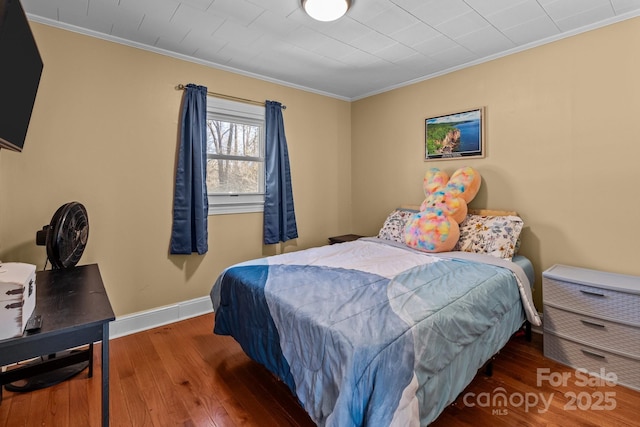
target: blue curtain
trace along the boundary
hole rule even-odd
[[[265,160],[265,192],[264,215],[264,244],[273,244],[293,239],[298,237],[293,200],[291,178],[287,145],[282,114],[282,105],[274,101],[265,101],[265,131],[266,135]]]
[[[184,91],[182,107],[180,134],[180,144],[176,174],[173,213],[173,223],[170,248],[170,254],[189,254],[196,252],[202,255],[208,251],[208,235],[207,226],[208,204],[206,185],[206,110],[207,87],[188,84]]]

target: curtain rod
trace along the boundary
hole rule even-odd
[[[208,95],[224,99],[243,102],[255,105],[265,106],[264,102],[243,98],[212,92],[207,91]],[[185,90],[185,85],[179,83],[176,87],[177,90]],[[282,110],[286,109],[286,105],[281,105]]]

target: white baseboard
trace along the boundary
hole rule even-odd
[[[207,296],[156,308],[119,317],[114,321],[109,324],[109,338],[112,339],[183,320],[212,312],[213,311],[211,299]]]

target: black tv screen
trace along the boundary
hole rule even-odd
[[[22,151],[24,144],[38,88],[43,67],[43,63],[32,33],[25,13],[19,0],[0,0],[0,148],[5,148],[16,151]]]

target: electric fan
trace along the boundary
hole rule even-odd
[[[36,244],[46,246],[48,260],[51,262],[53,268],[57,269],[74,267],[80,259],[87,244],[89,230],[88,217],[85,207],[80,202],[69,202],[58,208],[52,218],[51,223],[36,233]]]
[[[80,260],[87,243],[89,228],[87,211],[81,203],[75,202],[69,202],[58,208],[51,220],[50,224],[45,226],[36,233],[36,245],[46,246],[47,256],[54,269],[66,269],[74,267]],[[86,361],[85,361],[44,372],[29,378],[5,385],[6,390],[16,392],[26,392],[52,386],[68,379],[82,371],[90,364]],[[76,350],[70,350],[59,353],[41,357],[51,359],[72,353]],[[37,359],[28,363],[35,365],[39,363]]]

